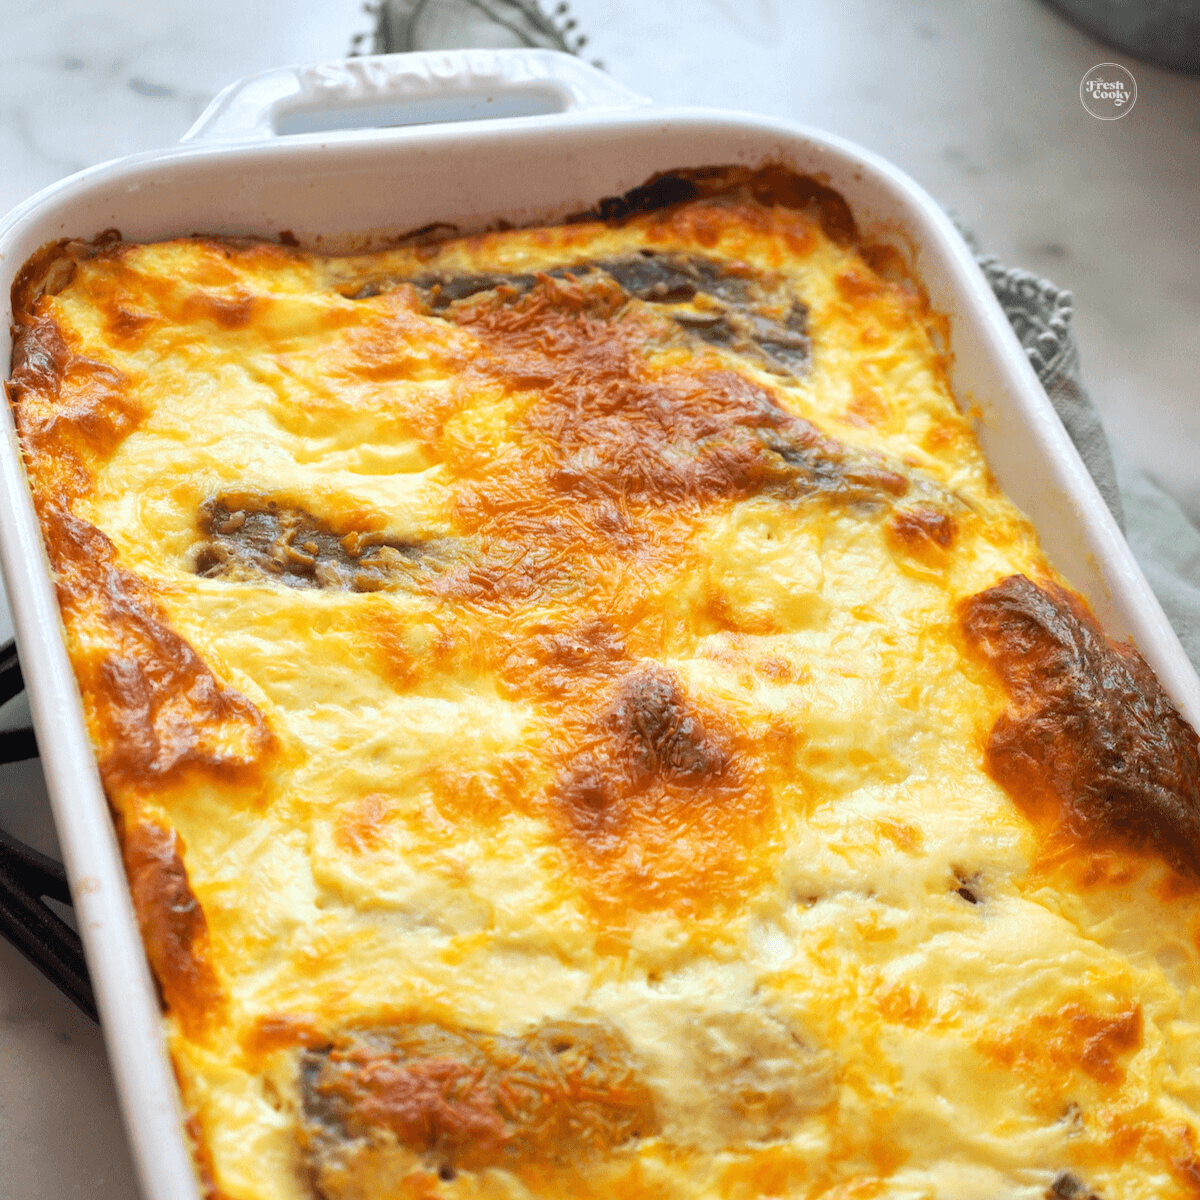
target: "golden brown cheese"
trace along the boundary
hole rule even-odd
[[[575,222],[340,258],[262,242],[66,243],[42,252],[18,279],[12,400],[97,759],[115,813],[205,1191],[226,1200],[458,1197],[1136,1199],[1200,1195],[1200,950],[1195,887],[1200,785],[1196,739],[1133,648],[1109,643],[1041,554],[1031,526],[998,490],[946,382],[943,325],[892,251],[859,245],[846,206],[826,189],[775,168],[667,175]]]

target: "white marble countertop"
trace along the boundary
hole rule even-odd
[[[845,0],[837,4],[790,0],[574,0],[573,11],[613,76],[659,101],[713,105],[785,116],[850,137],[895,161],[972,226],[985,249],[1074,289],[1084,373],[1112,439],[1178,498],[1200,524],[1200,82],[1137,63],[1076,31],[1035,0]],[[218,89],[239,76],[284,63],[336,58],[369,23],[357,0],[206,0],[46,0],[38,5],[6,0],[0,66],[0,212],[84,165],[176,141]],[[0,939],[0,1196],[17,1200],[135,1200],[137,1191],[99,1032]],[[36,763],[9,769],[0,788],[0,824],[50,850],[54,845]],[[1118,122],[1100,122],[1083,111],[1077,91],[1084,71],[1105,60],[1127,64],[1139,83],[1136,108]],[[7,614],[0,611],[0,637],[8,636]]]

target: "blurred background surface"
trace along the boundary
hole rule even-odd
[[[1033,0],[574,0],[570,15],[589,39],[584,56],[599,58],[617,79],[660,102],[742,109],[796,120],[855,140],[899,164],[974,231],[982,249],[1073,289],[1084,374],[1113,444],[1166,488],[1200,524],[1200,79],[1150,66],[1101,44]],[[235,78],[274,66],[340,57],[376,23],[356,0],[109,0],[45,0],[39,5],[3,0],[0,76],[0,213],[65,175],[104,160],[176,142],[218,90]],[[135,1200],[137,1192],[98,1031],[0,939],[0,1195],[29,1200]],[[0,789],[0,823],[48,852],[55,848],[36,762],[7,768]],[[1096,121],[1080,105],[1079,80],[1097,63],[1116,61],[1134,72],[1139,90],[1135,109],[1119,121]],[[8,637],[8,615],[0,612],[0,637]]]

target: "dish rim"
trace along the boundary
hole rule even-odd
[[[74,234],[92,238],[100,229],[67,230],[72,204],[113,204],[117,217],[144,188],[180,188],[189,177],[272,163],[281,170],[331,172],[343,163],[391,154],[467,159],[485,133],[553,155],[555,144],[597,142],[616,132],[634,144],[690,135],[715,147],[708,166],[728,161],[716,147],[742,139],[776,146],[780,161],[819,161],[886,197],[909,221],[896,225],[883,202],[861,222],[868,235],[909,244],[912,260],[936,264],[940,295],[954,297],[952,350],[963,337],[979,341],[973,359],[990,362],[1001,397],[971,395],[983,425],[1020,423],[1050,464],[1049,492],[1061,496],[1061,518],[1083,537],[1094,566],[1092,586],[1080,586],[1078,571],[1062,571],[1092,603],[1107,630],[1120,636],[1132,633],[1168,692],[1194,725],[1200,720],[1200,683],[971,254],[938,204],[893,164],[843,139],[791,122],[716,109],[661,107],[606,93],[613,102],[582,100],[558,113],[379,130],[347,130],[247,139],[205,118],[261,76],[233,84],[215,100],[181,146],[137,154],[86,169],[43,190],[0,220],[0,282],[7,297],[13,278],[40,244]],[[0,498],[9,518],[0,524],[0,554],[51,802],[110,1058],[142,1188],[149,1200],[200,1200],[155,987],[145,960],[116,838],[88,738],[10,407],[0,417]],[[428,95],[479,77],[482,70],[513,67],[520,79],[545,70],[547,51],[377,56]],[[345,62],[284,69],[316,88],[324,76],[352,71]],[[579,210],[581,198],[547,189],[541,194],[549,212]],[[0,371],[9,376],[12,340],[0,339]],[[484,216],[454,209],[450,199],[447,213],[473,222]],[[660,170],[702,165],[662,160]],[[281,229],[262,224],[257,232],[276,237]],[[605,188],[590,197],[591,204],[614,190]],[[573,79],[584,65],[569,59]]]

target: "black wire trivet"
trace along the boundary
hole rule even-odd
[[[63,865],[0,829],[0,932],[86,1015],[97,1021],[97,1011],[79,935],[46,902],[47,898],[69,906],[72,902]],[[0,765],[38,758],[39,752],[32,727],[0,732]],[[0,706],[24,691],[24,682],[14,641],[0,645]]]

